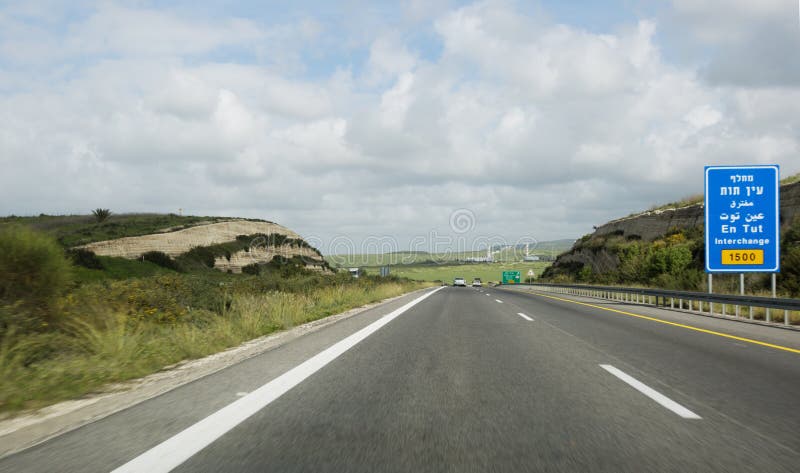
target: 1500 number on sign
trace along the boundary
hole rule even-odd
[[[722,250],[722,265],[739,265],[744,264],[761,265],[764,261],[764,251],[760,249],[754,249],[750,250]]]

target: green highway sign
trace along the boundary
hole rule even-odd
[[[521,280],[520,271],[503,271],[502,276],[502,284],[519,284]]]

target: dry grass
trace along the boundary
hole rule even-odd
[[[799,173],[792,175],[785,178],[781,180],[782,185],[791,184],[796,182],[800,182],[800,173]]]
[[[0,341],[0,411],[10,412],[40,407],[100,390],[107,384],[141,377],[183,360],[209,355],[275,331],[289,328],[366,304],[402,294],[424,286],[420,283],[402,282],[387,282],[366,285],[346,284],[325,287],[303,293],[273,292],[258,294],[233,294],[228,307],[220,314],[202,309],[191,313],[192,322],[170,324],[133,320],[125,313],[92,313],[70,321],[62,332],[19,336],[11,330]]]
[[[703,202],[704,198],[704,194],[696,194],[684,197],[678,201],[662,205],[655,205],[650,208],[649,211],[661,210],[675,208],[680,208],[685,207]]]

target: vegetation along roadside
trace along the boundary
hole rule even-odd
[[[425,283],[398,278],[363,277],[355,280],[349,274],[311,271],[285,258],[241,274],[228,274],[186,261],[171,260],[167,255],[150,255],[144,260],[98,257],[89,252],[67,251],[52,235],[21,225],[0,226],[0,412],[9,415],[22,410],[40,407],[100,390],[107,384],[141,377],[183,360],[206,356],[260,336],[424,287]]]

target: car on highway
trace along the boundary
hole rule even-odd
[[[453,285],[457,287],[466,287],[467,285],[465,279],[461,277],[455,277],[454,280]]]
[[[480,278],[474,278],[472,282],[472,287],[482,287],[482,283]]]

